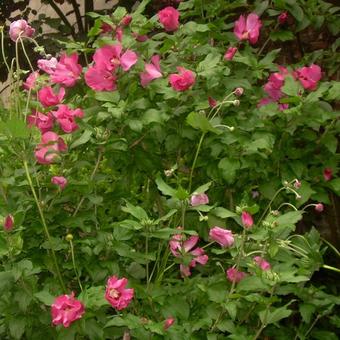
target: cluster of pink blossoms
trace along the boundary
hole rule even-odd
[[[73,293],[70,295],[62,295],[57,297],[51,307],[52,322],[55,326],[61,324],[66,328],[70,326],[70,324],[82,317],[85,312],[85,308],[84,304],[75,298]],[[126,309],[134,297],[134,289],[125,287],[129,281],[125,278],[120,279],[115,276],[113,276],[108,279],[105,294],[105,298],[111,305],[111,306],[117,310]]]
[[[284,110],[288,108],[288,104],[280,103],[280,100],[286,96],[282,91],[282,87],[284,86],[285,82],[285,78],[289,75],[293,76],[295,80],[299,81],[305,90],[314,91],[317,87],[318,82],[321,78],[321,68],[317,65],[313,64],[308,67],[303,67],[297,69],[291,73],[286,68],[282,66],[278,66],[280,72],[276,72],[270,75],[268,82],[264,86],[264,90],[268,96],[264,98],[259,102],[258,106],[262,106],[271,103],[278,103],[279,110]],[[299,93],[295,94],[299,96]]]
[[[181,258],[185,261],[182,261],[189,264],[180,264],[180,270],[183,277],[187,277],[191,275],[190,269],[195,267],[197,263],[204,265],[208,262],[208,256],[205,254],[204,249],[197,247],[193,249],[199,241],[199,236],[192,236],[186,239],[184,234],[180,233],[181,234],[175,234],[172,238],[169,243],[171,253],[176,257]],[[177,228],[179,231],[183,228],[179,227]]]
[[[65,87],[71,87],[75,85],[81,74],[82,68],[78,61],[78,55],[75,53],[69,56],[65,54],[61,56],[59,62],[56,58],[44,59],[38,60],[38,68],[49,75],[51,84],[58,84],[59,91],[49,85],[41,88],[37,91],[37,97],[42,106],[47,112],[43,112],[35,111],[27,117],[27,122],[29,126],[36,126],[41,132],[41,142],[36,146],[35,155],[38,163],[43,164],[51,164],[57,160],[61,152],[67,152],[67,146],[63,139],[56,132],[52,131],[56,123],[64,133],[71,133],[79,128],[75,118],[81,118],[85,115],[82,110],[78,108],[73,110],[68,105],[62,104],[65,96]],[[23,86],[30,91],[36,90],[36,82],[40,73],[36,71],[29,76]],[[60,186],[62,189],[65,185]]]

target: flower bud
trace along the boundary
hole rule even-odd
[[[3,223],[3,226],[4,230],[8,232],[12,230],[14,226],[14,217],[10,214],[8,215],[7,215]]]
[[[240,101],[238,100],[234,100],[233,103],[234,106],[239,106],[240,105]]]
[[[295,179],[294,182],[294,186],[297,190],[298,189],[301,187],[301,182],[297,179]]]
[[[278,20],[279,24],[283,25],[287,20],[288,18],[288,14],[287,12],[283,12],[278,16]]]
[[[69,242],[73,240],[73,235],[69,233],[69,234],[66,235],[66,241],[68,241]]]
[[[241,87],[239,87],[235,89],[234,94],[237,96],[242,96],[243,92],[244,94],[244,89]]]
[[[322,203],[319,203],[315,205],[315,211],[320,212],[322,212],[324,209],[324,207]]]

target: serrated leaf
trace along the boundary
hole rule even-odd
[[[37,299],[43,303],[48,306],[51,306],[55,299],[55,297],[47,291],[45,290],[38,292],[33,295],[37,298]]]
[[[147,220],[149,219],[147,214],[144,209],[138,206],[135,206],[131,204],[128,202],[126,202],[126,206],[121,208],[123,211],[129,213],[140,221]]]
[[[298,92],[299,94],[300,87],[299,83],[291,76],[289,75],[285,77],[285,82],[282,88],[281,87],[282,92],[290,96],[297,96]]]
[[[93,132],[89,130],[85,130],[81,136],[71,144],[70,149],[72,149],[76,147],[86,143],[90,140],[92,133]]]
[[[187,117],[186,122],[191,126],[196,129],[198,129],[205,133],[209,132],[210,131],[218,134],[222,132],[214,128],[208,119],[203,113],[191,112]]]
[[[237,215],[237,214],[229,210],[222,207],[217,207],[211,211],[211,213],[218,217],[222,218],[223,219],[232,217],[236,217]]]
[[[212,183],[213,182],[209,182],[199,187],[192,192],[196,194],[201,194],[206,192],[210,187]]]
[[[160,176],[161,175],[158,175],[155,181],[159,190],[165,195],[168,196],[175,197],[177,191],[166,184]]]

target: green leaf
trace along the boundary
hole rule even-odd
[[[197,70],[198,74],[205,77],[209,77],[213,73],[216,71],[216,67],[219,62],[220,62],[221,56],[218,54],[211,53],[207,55],[205,59],[198,64]]]
[[[118,103],[120,96],[118,91],[114,91],[110,92],[107,91],[103,92],[95,92],[95,99],[97,99],[99,101],[109,102],[114,103]]]
[[[79,295],[78,299],[81,300],[88,309],[95,310],[107,305],[108,305],[108,302],[104,299],[105,293],[105,287],[103,286],[94,286],[87,288]]]
[[[281,89],[284,93],[290,96],[297,96],[301,87],[300,87],[299,83],[291,76],[289,75],[285,77],[285,81],[284,85]]]
[[[333,180],[329,182],[328,181],[328,186],[338,195],[340,195],[340,178],[337,178]]]
[[[114,326],[119,327],[125,326],[129,328],[130,329],[135,329],[140,327],[141,325],[141,321],[140,317],[135,316],[131,314],[127,314],[126,316],[122,317],[115,316],[105,324],[105,328]]]
[[[13,138],[22,138],[24,139],[29,137],[30,133],[30,131],[26,123],[22,120],[15,118],[13,118],[5,122],[0,122],[0,133],[4,134]]]
[[[287,31],[281,30],[279,31],[275,31],[270,33],[270,39],[273,41],[287,41],[292,40],[294,39],[294,35],[291,31]]]
[[[128,267],[126,270],[128,274],[129,274],[134,278],[140,280],[140,279],[144,279],[146,276],[146,271],[144,267],[138,263],[136,262],[132,262]]]
[[[269,324],[274,323],[282,319],[286,318],[291,315],[292,311],[293,310],[288,310],[286,306],[278,308],[268,311],[269,310],[264,310],[258,313],[261,321],[264,325],[268,325]]]
[[[210,187],[212,183],[213,182],[209,182],[199,187],[192,192],[196,194],[201,194],[206,192]]]
[[[311,318],[316,309],[316,306],[308,303],[301,303],[299,306],[299,310],[301,315],[304,322],[308,324],[311,320]]]
[[[148,215],[147,214],[144,209],[138,206],[135,206],[131,204],[128,202],[126,202],[126,206],[121,208],[123,211],[129,213],[140,221],[144,221],[149,219]]]
[[[162,178],[158,175],[155,181],[159,190],[163,193],[163,195],[174,197],[176,196],[176,190],[172,188],[164,182]]]
[[[261,278],[260,278],[256,276],[247,276],[240,281],[237,286],[237,291],[267,291],[269,288],[269,286],[262,281]]]
[[[229,210],[222,207],[218,207],[214,209],[210,212],[216,216],[221,218],[224,219],[232,217],[234,217],[238,216],[237,214]]]
[[[264,57],[264,58],[260,60],[259,65],[267,68],[271,68],[273,66],[273,62],[281,50],[282,49],[276,49],[271,51]]]
[[[204,113],[191,112],[187,117],[186,122],[191,126],[196,129],[198,129],[205,133],[209,131],[219,134],[221,132],[213,127],[208,119],[205,115]]]
[[[236,175],[236,171],[240,169],[240,165],[239,161],[234,159],[222,158],[219,163],[217,167],[221,170],[223,179],[228,183],[230,183],[234,182]]]
[[[333,84],[332,82],[332,87],[329,89],[328,94],[326,98],[328,100],[340,100],[340,82],[334,82]]]
[[[72,149],[83,144],[87,143],[89,141],[92,134],[92,131],[88,130],[85,130],[81,136],[71,144],[70,149]]]
[[[9,321],[9,327],[10,335],[15,339],[21,339],[24,333],[25,329],[26,322],[25,318],[16,316],[14,317],[12,317]]]
[[[302,212],[300,211],[292,211],[278,217],[276,220],[277,224],[281,226],[284,225],[294,225],[299,221],[302,219]]]
[[[195,22],[191,21],[190,21],[183,25],[181,32],[184,35],[190,35],[194,34],[198,32],[206,32],[210,30],[208,25],[203,24],[199,24]]]
[[[38,292],[33,295],[37,298],[37,299],[43,303],[48,306],[51,306],[55,298],[50,292],[49,292],[45,290]]]

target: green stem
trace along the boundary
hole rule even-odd
[[[327,244],[340,258],[340,253],[338,249],[333,245],[325,239],[323,238],[320,239]]]
[[[333,267],[325,264],[321,266],[323,267],[322,268],[328,269],[336,272],[340,273],[340,269]]]
[[[34,69],[30,60],[26,51],[24,43],[20,35],[19,37],[20,41],[23,51],[23,52],[25,56],[32,71],[33,73],[34,71]]]
[[[82,292],[83,292],[83,288],[81,283],[78,271],[76,266],[74,252],[74,248],[73,244],[72,239],[69,239],[70,247],[71,251],[71,255],[73,266],[76,276],[79,286]]]
[[[52,242],[46,222],[45,217],[38,199],[29,171],[28,164],[26,160],[23,160],[23,163],[27,179],[35,201],[36,205],[38,209],[41,220],[46,237],[50,245],[50,250],[52,255],[52,259],[54,263],[55,271],[60,283],[61,287],[63,291],[67,291],[62,277],[59,268],[55,252],[53,248],[53,246]]]
[[[202,134],[199,142],[197,148],[193,163],[191,168],[189,180],[189,190],[188,188],[189,193],[191,192],[192,182],[193,173],[195,168],[198,156],[203,142],[204,138],[206,134],[206,132],[203,132]]]
[[[1,50],[3,59],[7,69],[10,74],[10,68],[8,63],[7,62],[5,54],[4,43],[4,39],[3,26],[0,30],[1,34]]]

